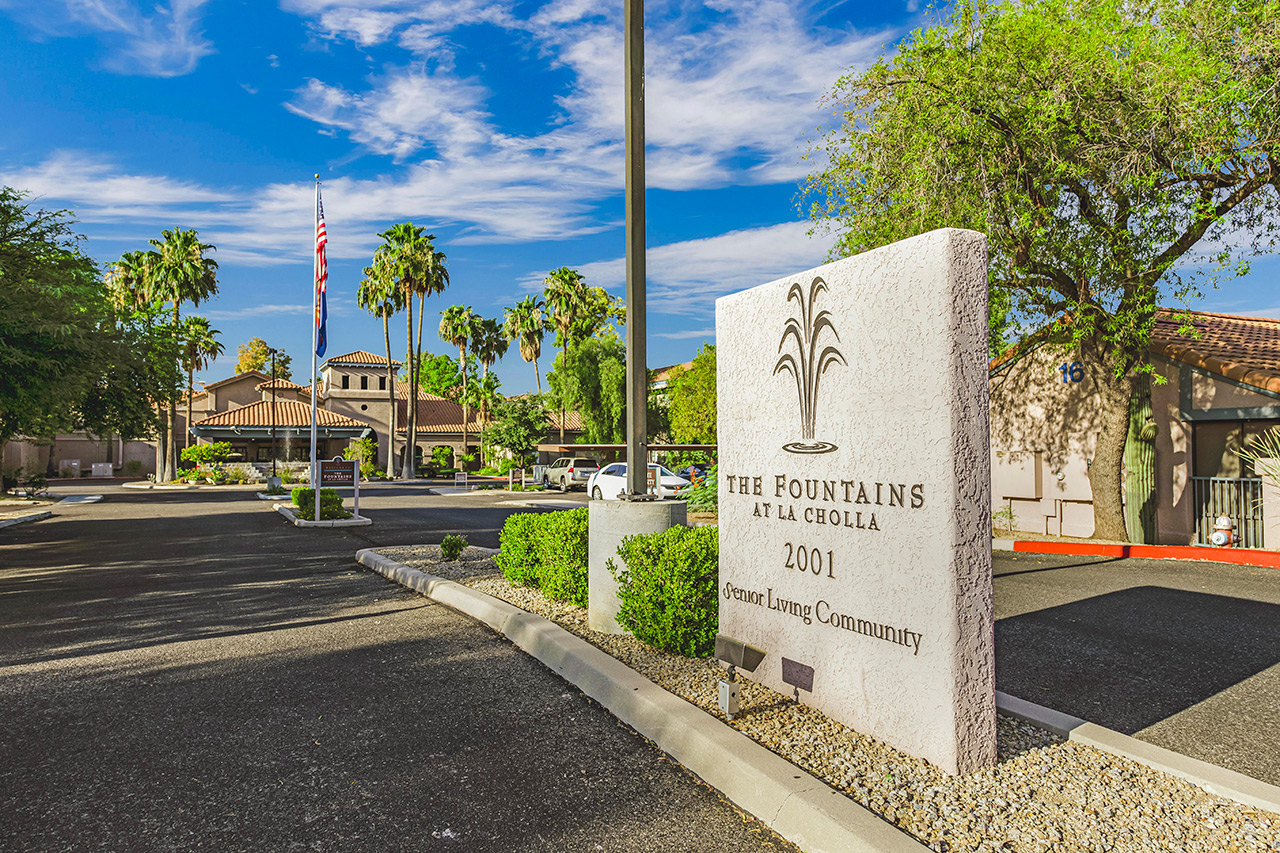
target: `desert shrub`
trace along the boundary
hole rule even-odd
[[[541,515],[540,530],[535,538],[539,562],[539,585],[547,597],[585,607],[588,601],[588,509],[584,508],[547,513]]]
[[[500,533],[500,551],[495,560],[507,580],[514,584],[532,587],[539,586],[539,559],[536,539],[541,527],[542,513],[515,513],[507,518]]]
[[[20,488],[24,496],[30,500],[46,492],[48,484],[47,478],[43,473],[38,473],[27,476],[21,476],[19,479]]]
[[[127,460],[123,466],[123,472],[126,476],[135,477],[142,475],[143,463],[141,460]]]
[[[334,489],[322,488],[320,492],[320,520],[332,520],[350,518],[351,514],[343,510],[342,499]],[[314,520],[315,490],[309,487],[300,486],[292,489],[292,500],[296,508],[295,515],[302,520]]]
[[[467,540],[463,537],[451,534],[444,537],[440,544],[441,557],[446,561],[456,561],[468,545]]]
[[[715,527],[690,528],[678,526],[656,534],[637,535],[625,538],[617,557],[607,563],[619,584],[617,621],[641,641],[660,649],[692,657],[706,657],[713,652],[718,623],[718,535]]]
[[[198,469],[194,468],[180,468],[175,470],[174,475],[174,482],[184,482],[187,480],[198,476]]]

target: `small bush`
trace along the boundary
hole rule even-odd
[[[32,474],[32,475],[19,478],[20,488],[24,496],[29,499],[33,499],[47,491],[48,481],[44,474]]]
[[[232,448],[230,442],[213,442],[206,444],[194,444],[183,449],[180,454],[183,461],[192,462],[201,465],[222,462],[230,455]]]
[[[466,538],[450,534],[444,537],[440,544],[441,556],[443,560],[451,562],[456,561],[463,551],[469,546]]]
[[[198,476],[198,469],[179,468],[174,473],[174,482],[184,482],[187,480]]]
[[[546,513],[541,517],[541,529],[535,540],[538,548],[539,568],[539,584],[545,596],[584,607],[588,604],[588,510],[584,507],[579,509]]]
[[[334,489],[322,488],[320,492],[320,520],[333,520],[350,518],[351,514],[343,509],[342,499]],[[292,490],[292,500],[296,508],[295,516],[303,520],[314,520],[315,490],[309,487],[298,486]]]
[[[620,560],[611,558],[608,565],[619,584],[618,595],[620,606],[616,621],[642,641],[660,649],[692,657],[705,657],[713,653],[718,623],[718,530],[712,527],[692,528],[677,526],[660,533],[626,537],[619,551]]]
[[[507,580],[514,584],[531,587],[539,586],[539,559],[536,539],[541,527],[542,513],[516,513],[507,518],[500,533],[500,551],[495,560]]]
[[[708,470],[706,475],[684,492],[683,497],[687,501],[689,509],[704,512],[716,512],[718,508],[717,478],[717,466],[712,465]]]
[[[126,476],[135,477],[140,476],[143,468],[143,464],[141,460],[127,460],[123,466],[123,472]]]

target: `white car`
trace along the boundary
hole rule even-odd
[[[620,493],[626,489],[627,462],[619,462],[606,465],[588,479],[586,489],[591,498],[597,500],[617,500]],[[661,465],[650,464],[649,469],[657,471],[662,488],[664,497],[679,497],[681,493],[691,485],[689,480],[675,474]]]

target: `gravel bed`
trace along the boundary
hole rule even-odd
[[[1071,742],[1002,714],[997,719],[998,764],[992,769],[952,778],[926,762],[904,754],[829,719],[816,710],[753,682],[743,681],[740,715],[728,724],[821,779],[937,851],[1016,851],[1022,853],[1057,851],[1115,851],[1119,853],[1280,850],[1280,815],[1234,803],[1139,763]],[[455,580],[548,619],[592,643],[666,689],[719,718],[717,685],[725,670],[715,661],[685,658],[653,649],[628,636],[603,634],[587,629],[586,609],[546,599],[535,589],[513,586],[503,578],[490,554],[469,547],[457,562],[441,563],[437,545],[379,549],[386,557],[437,576]]]

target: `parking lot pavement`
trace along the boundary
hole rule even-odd
[[[133,491],[99,485],[103,502],[63,508],[51,519],[0,532],[0,850],[433,851],[781,851],[795,848],[749,819],[576,689],[481,625],[357,567],[352,554],[368,543],[341,529],[303,530],[291,526],[247,490]],[[433,499],[409,488],[371,495],[376,532],[399,541],[438,541],[441,524],[493,539],[505,511],[473,498]]]
[[[1280,629],[1280,570],[1200,562],[1038,555],[997,551],[994,558],[995,584],[997,689],[1272,784],[1280,784]]]

